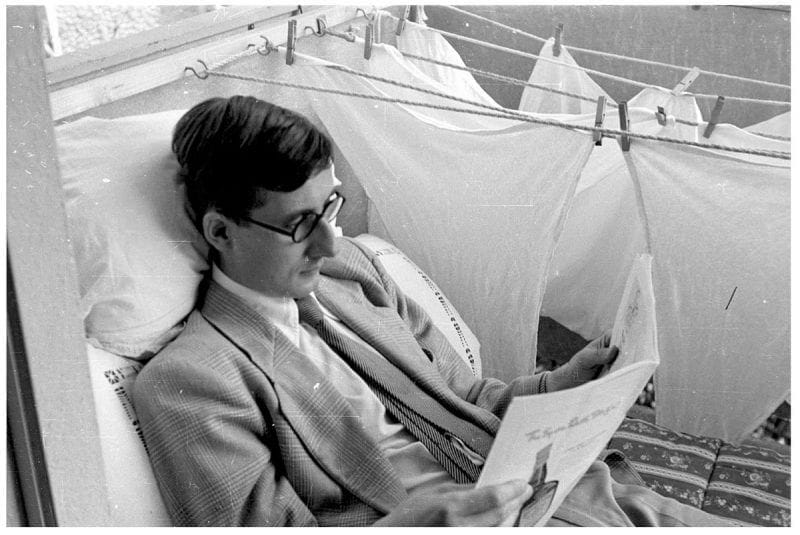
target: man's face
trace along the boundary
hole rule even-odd
[[[291,237],[252,224],[230,225],[231,238],[230,245],[225,251],[220,251],[220,267],[232,279],[267,296],[276,297],[303,298],[315,288],[324,258],[333,256],[337,250],[333,226],[322,217],[313,232],[302,242],[294,243]],[[251,219],[289,230],[307,213],[321,213],[325,204],[340,182],[335,179],[333,165],[314,175],[300,188],[292,192],[265,191],[262,198],[263,204],[249,213]]]

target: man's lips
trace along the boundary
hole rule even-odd
[[[321,269],[322,265],[321,261],[317,262],[312,263],[314,264],[309,264],[309,266],[304,268],[301,272],[303,274],[311,274],[317,272]]]

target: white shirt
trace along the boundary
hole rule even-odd
[[[388,412],[378,398],[358,374],[332,350],[311,326],[300,322],[298,309],[294,300],[287,297],[281,298],[267,297],[232,280],[214,264],[211,278],[225,289],[245,300],[263,317],[270,321],[326,376],[360,416],[363,428],[375,441],[394,467],[406,491],[410,494],[437,487],[443,483],[452,483],[453,479],[422,444],[400,423]],[[356,340],[365,342],[326,308],[318,302],[323,313],[339,331]]]

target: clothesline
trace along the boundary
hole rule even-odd
[[[556,64],[563,67],[581,71],[598,76],[643,88],[652,88],[657,86],[606,73],[601,71],[586,68],[576,65],[569,65],[557,60],[499,45],[434,28],[426,27],[430,31],[438,33],[444,36],[449,37],[496,50],[532,59],[534,59]],[[791,105],[791,102],[774,100],[751,98],[747,97],[726,96],[726,100],[785,106]],[[686,93],[698,98],[716,99],[718,95],[695,93]]]
[[[405,58],[410,58],[472,73],[476,75],[503,82],[524,87],[529,87],[559,94],[576,99],[595,103],[597,98],[594,98],[522,80],[471,67],[463,66],[405,52],[401,52]],[[351,34],[336,32],[326,28],[323,33],[355,43],[355,36]],[[613,108],[613,104],[607,103],[606,107]]]
[[[626,60],[633,62],[670,68],[687,72],[693,70],[688,67],[616,54],[572,46],[567,46],[562,44],[562,48],[572,51],[579,51],[587,54]],[[549,40],[519,29],[462,9],[453,6],[445,5],[438,5],[437,7],[446,9],[470,16],[476,19],[484,21],[498,27],[511,31],[513,34],[525,36],[544,43]],[[698,71],[703,74],[724,78],[786,89],[791,89],[790,85],[766,81],[705,70]]]
[[[588,102],[597,103],[595,98],[549,87],[478,69],[446,62],[427,57],[409,53],[402,53],[404,57],[414,59],[468,72],[514,85],[534,88],[563,95],[572,98]],[[325,33],[351,42],[355,42],[355,37],[344,33],[335,32],[326,29]],[[466,101],[470,104],[495,110],[516,111],[483,104],[472,101]],[[692,126],[702,126],[707,123],[696,122],[675,118],[676,122]],[[787,137],[765,134],[756,134],[766,137],[783,140],[791,140]],[[369,75],[381,81],[403,86],[397,81],[382,79]],[[453,96],[437,93],[433,93],[446,98],[461,100]],[[606,108],[616,108],[613,104],[606,102]],[[427,92],[419,88],[412,86],[404,86],[416,90]]]
[[[462,108],[389,97],[354,92],[331,88],[326,88],[234,73],[218,72],[214,70],[246,55],[256,53],[252,48],[241,53],[216,63],[209,67],[204,65],[206,69],[202,75],[189,66],[183,69],[192,71],[198,78],[205,79],[209,76],[214,76],[305,90],[321,92],[415,106],[508,119],[513,119],[527,122],[590,132],[597,132],[610,136],[624,136],[700,147],[705,148],[785,159],[791,159],[791,153],[735,147],[706,143],[701,143],[628,131],[569,124],[554,120],[531,117],[523,114],[512,113],[502,107],[499,111],[483,111],[475,109]],[[294,52],[296,57],[311,60],[317,59]],[[279,47],[268,44],[268,50],[279,50]]]
[[[595,98],[575,93],[525,81],[510,77],[470,67],[450,63],[435,59],[403,52],[404,57],[432,63],[454,69],[461,70],[477,75],[519,86],[530,87],[562,95],[579,100],[596,103],[597,99]],[[783,136],[762,133],[752,132],[754,134],[774,139],[785,140],[790,140],[791,138]],[[702,126],[707,123],[701,123],[675,118],[676,122],[687,125],[694,126]],[[612,103],[606,102],[606,108],[616,108]]]

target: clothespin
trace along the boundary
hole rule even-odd
[[[555,30],[555,39],[553,47],[553,54],[556,58],[560,55],[562,42],[561,44],[563,28],[564,27],[563,23],[558,23]]]
[[[403,30],[405,26],[406,20],[409,16],[411,7],[410,5],[406,5],[403,13],[401,17],[398,22],[395,32],[397,36],[401,35]]]
[[[718,96],[707,125],[703,135],[704,138],[709,138],[718,123],[720,114],[724,104],[725,98],[724,96]]]
[[[327,20],[325,15],[322,15],[316,19],[317,29],[317,35],[321,36],[324,35],[327,29]]]
[[[664,107],[660,106],[657,107],[656,117],[657,121],[660,126],[666,126],[667,117],[665,111]]]
[[[692,83],[696,80],[700,73],[699,68],[693,67],[684,77],[673,89],[671,92],[673,95],[677,96],[686,91]]]
[[[292,65],[294,61],[294,56],[296,41],[297,19],[292,19],[288,21],[288,30],[286,46],[286,65]]]
[[[605,115],[606,101],[606,97],[602,95],[598,97],[595,124],[595,128],[602,128],[604,121]],[[596,146],[602,146],[602,133],[597,131],[593,132],[593,139]]]
[[[627,102],[623,101],[618,104],[620,126],[620,130],[628,132],[630,129],[630,123],[628,115]],[[623,134],[620,137],[619,141],[623,152],[628,152],[630,145],[630,139],[627,135]]]
[[[371,56],[374,39],[374,22],[369,22],[365,28],[364,45],[364,58],[369,60]]]

